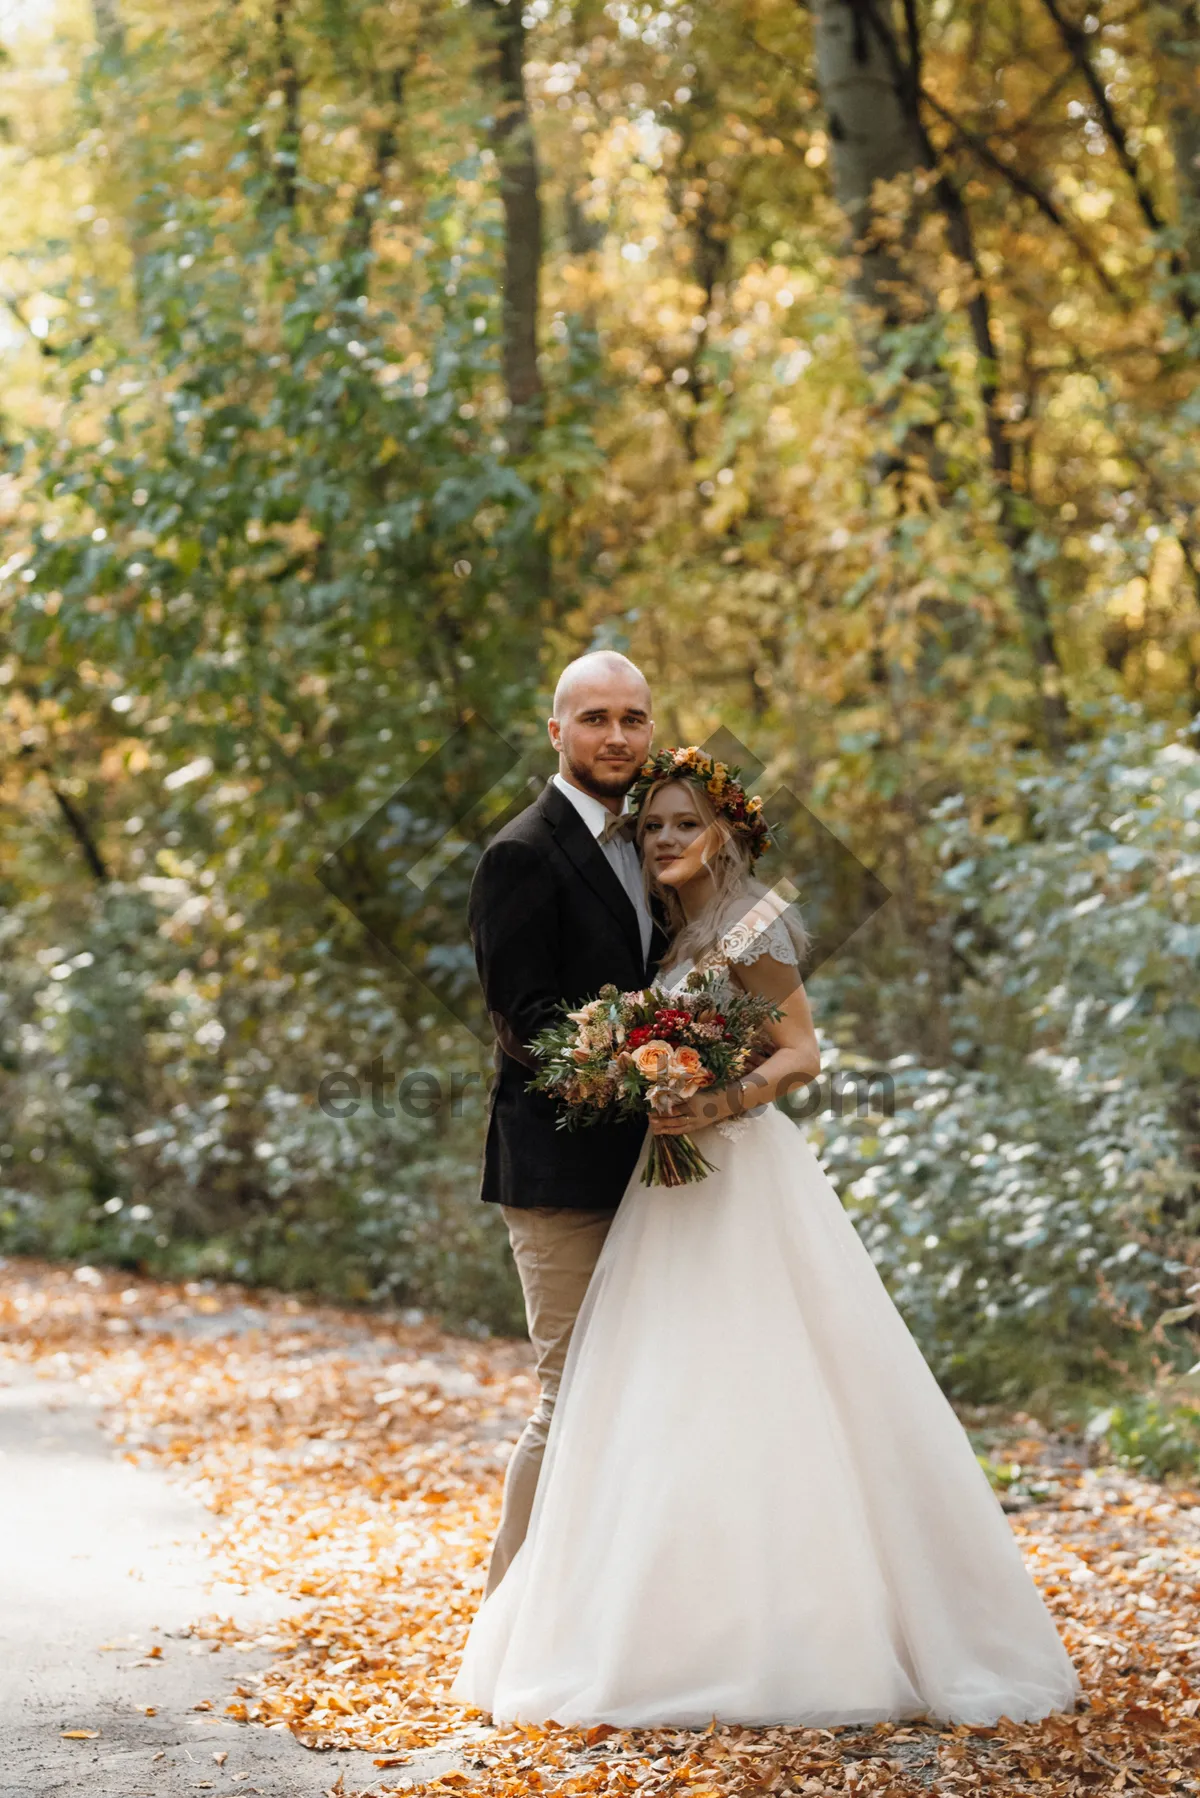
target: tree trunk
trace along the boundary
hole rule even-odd
[[[670,180],[672,210],[686,223],[692,252],[692,275],[702,294],[697,316],[703,322],[696,330],[696,342],[685,364],[687,377],[682,390],[689,396],[682,427],[685,451],[690,464],[696,462],[699,452],[696,427],[701,406],[707,396],[708,384],[702,365],[713,309],[729,272],[729,228],[726,207],[715,206],[711,177],[694,141],[698,121],[716,111],[712,91],[701,90],[677,115],[677,126],[682,138],[681,152]]]
[[[880,14],[872,0],[819,0],[814,12],[817,76],[834,147],[833,164],[835,194],[848,220],[861,265],[852,285],[860,300],[880,308],[886,329],[902,323],[904,294],[911,282],[879,229],[873,205],[876,184],[927,167],[926,148],[888,17]]]
[[[1162,74],[1161,102],[1173,153],[1178,223],[1183,240],[1186,265],[1194,279],[1200,278],[1200,0],[1175,0],[1169,11],[1160,6],[1157,39]]]
[[[1045,742],[1054,754],[1061,750],[1068,722],[1063,677],[1044,594],[1029,561],[1035,518],[1028,499],[1014,492],[1012,446],[997,408],[997,360],[988,307],[966,208],[951,178],[938,170],[938,158],[920,117],[920,68],[915,16],[905,0],[909,42],[904,54],[894,26],[890,0],[815,0],[814,15],[817,78],[829,120],[835,191],[849,222],[859,265],[851,286],[856,297],[873,310],[879,322],[868,327],[860,313],[859,336],[866,362],[878,364],[890,332],[932,316],[937,297],[923,292],[905,253],[930,206],[944,213],[950,247],[970,272],[972,292],[966,308],[976,349],[992,471],[1000,501],[1000,523],[1027,646],[1037,672],[1039,710]],[[922,425],[890,459],[892,469],[918,455],[941,484],[934,425]],[[911,178],[908,212],[898,223],[879,203],[878,184]],[[944,393],[945,377],[931,356],[928,366],[912,364],[909,373]]]
[[[387,77],[381,103],[385,115],[383,123],[375,130],[370,172],[365,185],[356,194],[343,241],[341,259],[346,270],[343,291],[347,298],[356,298],[368,292],[373,229],[386,184],[389,167],[397,153],[399,119],[403,103],[406,69],[396,66]]]
[[[93,0],[93,18],[97,41],[102,54],[117,59],[123,58],[126,46],[124,23],[116,0]]]
[[[493,47],[484,69],[493,98],[490,133],[500,167],[500,189],[505,225],[503,292],[503,371],[511,413],[507,437],[514,455],[522,456],[532,447],[542,420],[542,386],[538,363],[538,324],[543,235],[538,158],[524,82],[525,33],[520,0],[475,0],[476,8],[487,18]]]
[[[288,32],[288,11],[290,0],[275,0],[273,22],[279,62],[278,77],[284,98],[281,127],[276,149],[274,196],[279,207],[289,215],[294,214],[298,193],[298,165],[300,142],[300,123],[299,114],[301,85],[293,49]]]

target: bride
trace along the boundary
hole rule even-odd
[[[647,885],[665,904],[674,934],[656,984],[669,993],[698,965],[781,1006],[769,1057],[739,1084],[704,1092],[650,1129],[690,1132],[717,1169],[700,1182],[671,1189],[640,1184],[649,1132],[601,1254],[575,1326],[525,1542],[474,1620],[451,1695],[504,1722],[704,1727],[712,1721],[825,1726],[924,1716],[954,1724],[1033,1720],[1073,1706],[1081,1684],[977,1458],[799,1127],[768,1101],[820,1072],[816,1037],[798,966],[806,936],[749,874],[766,832],[758,805],[722,765],[691,748],[657,756],[630,796]]]

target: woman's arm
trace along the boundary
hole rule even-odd
[[[678,1110],[666,1116],[651,1115],[650,1126],[655,1133],[681,1134],[740,1115],[745,1111],[771,1101],[819,1076],[821,1070],[820,1051],[807,997],[795,967],[764,954],[751,962],[730,964],[730,973],[744,990],[770,1000],[782,1010],[782,1018],[764,1027],[774,1050],[760,1065],[725,1087],[703,1089]]]

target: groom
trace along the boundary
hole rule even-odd
[[[557,1019],[559,1003],[589,1000],[608,981],[627,991],[649,984],[667,941],[646,903],[637,852],[627,836],[609,834],[648,753],[653,733],[649,687],[638,667],[618,652],[598,650],[572,661],[560,676],[547,729],[560,766],[539,797],[490,842],[477,865],[470,892],[469,923],[481,984],[497,1036],[497,1063],[484,1156],[481,1197],[501,1205],[520,1278],[540,1387],[540,1399],[519,1440],[507,1470],[500,1524],[489,1568],[487,1592],[496,1586],[525,1537],[552,1413],[575,1319],[620,1198],[639,1154],[646,1127],[640,1119],[601,1124],[571,1133],[555,1128],[561,1110],[550,1097],[525,1090],[536,1066],[526,1046],[539,1030]]]

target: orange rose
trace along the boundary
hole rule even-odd
[[[697,1091],[711,1083],[712,1075],[705,1069],[697,1051],[690,1047],[680,1047],[674,1051],[665,1076],[672,1089],[683,1099],[690,1099]]]
[[[640,1046],[632,1055],[634,1065],[639,1073],[647,1078],[656,1078],[668,1065],[671,1055],[671,1046],[657,1038]]]

